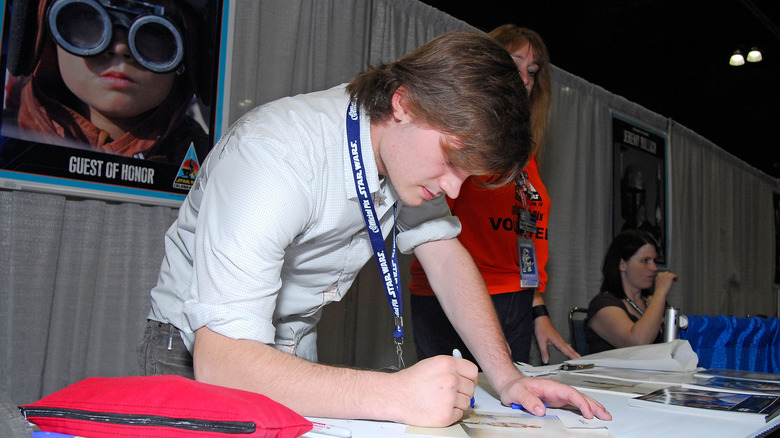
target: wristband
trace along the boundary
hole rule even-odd
[[[534,320],[540,317],[545,316],[549,316],[549,313],[546,307],[546,305],[538,305],[532,307],[532,311]]]

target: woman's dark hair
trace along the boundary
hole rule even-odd
[[[602,268],[603,282],[602,280],[601,292],[608,292],[622,299],[626,297],[622,282],[621,274],[619,269],[621,260],[627,261],[642,247],[648,243],[657,249],[657,245],[655,239],[646,232],[638,230],[627,230],[618,234],[612,242],[606,254]],[[651,292],[646,289],[641,291],[643,296],[648,296]]]

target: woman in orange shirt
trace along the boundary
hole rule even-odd
[[[501,188],[488,189],[478,184],[488,177],[468,179],[463,185],[457,199],[448,199],[451,211],[463,223],[459,239],[473,257],[485,281],[514,360],[529,363],[532,330],[535,334],[543,363],[549,362],[548,345],[552,345],[570,358],[580,357],[563,339],[554,327],[548,315],[542,295],[546,288],[547,275],[545,269],[548,257],[548,215],[551,203],[539,174],[537,161],[549,119],[551,103],[551,87],[549,55],[543,40],[535,31],[507,24],[495,29],[489,34],[505,47],[515,61],[530,98],[532,130],[535,143],[531,158],[523,173],[523,177]],[[420,264],[415,259],[412,263],[410,288],[413,326],[418,359],[444,354],[450,354],[454,348],[459,348],[465,358],[476,361],[449,322],[431,288]]]

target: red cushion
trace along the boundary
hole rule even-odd
[[[142,436],[147,437],[277,437],[282,438],[297,437],[312,429],[312,424],[297,413],[261,394],[202,383],[178,375],[103,378],[95,377],[79,381],[32,404],[21,406],[28,420],[44,431],[65,433],[93,438]]]

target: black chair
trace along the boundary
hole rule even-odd
[[[584,326],[584,321],[587,314],[587,308],[574,306],[576,307],[571,309],[568,315],[569,328],[570,332],[570,341],[573,349],[583,356],[589,354],[589,350],[585,335]]]

